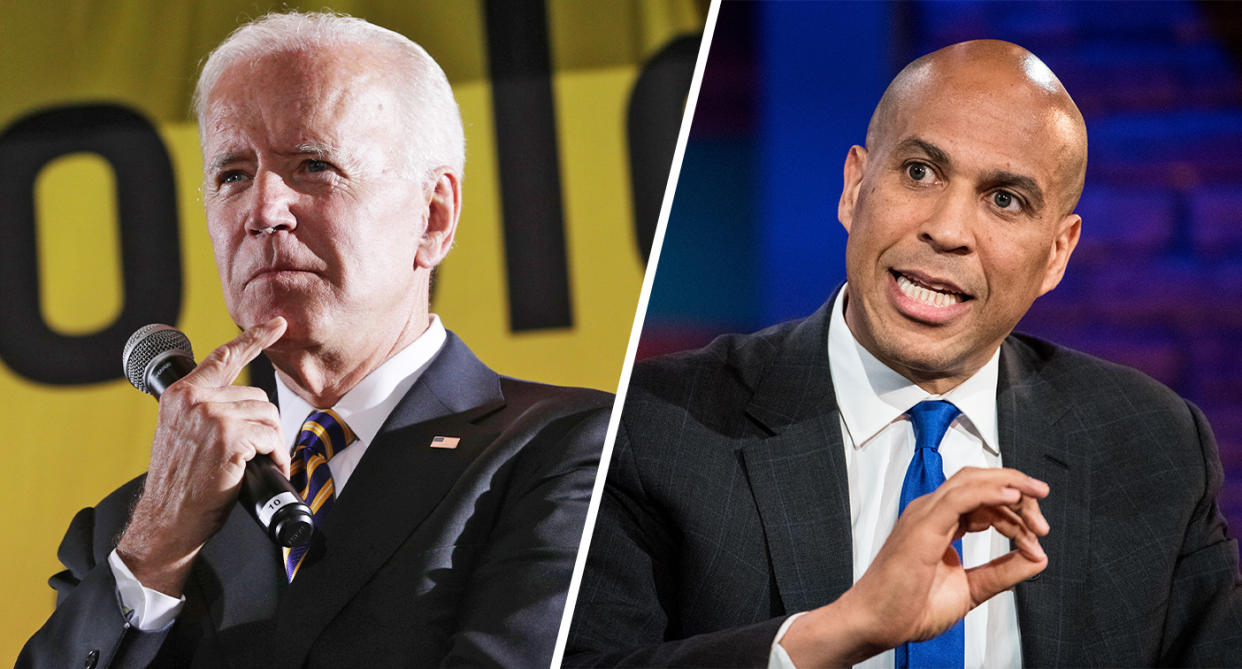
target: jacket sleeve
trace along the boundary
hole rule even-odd
[[[1197,432],[1205,469],[1205,484],[1188,526],[1173,578],[1163,637],[1161,664],[1169,666],[1234,666],[1242,659],[1242,577],[1239,573],[1238,541],[1230,537],[1217,501],[1223,481],[1223,472],[1216,443],[1205,417],[1194,404],[1188,404]]]
[[[610,412],[607,407],[583,411],[550,421],[533,435],[517,461],[517,468],[506,489],[499,514],[470,576],[457,627],[442,666],[544,667],[550,664],[566,601],[566,597],[594,484]]]
[[[679,563],[676,532],[657,505],[645,493],[625,426],[622,420],[598,513],[565,654],[564,666],[721,667],[760,667],[768,665],[771,644],[786,616],[714,632],[679,638],[680,623],[673,602],[676,596]]]
[[[49,579],[49,583],[57,592],[57,606],[51,617],[27,643],[19,655],[16,665],[19,669],[49,667],[143,667],[152,663],[164,641],[168,628],[157,632],[142,632],[130,626],[119,602],[115,580],[106,559],[127,519],[130,503],[141,492],[141,480],[135,480],[113,493],[96,507],[83,509],[73,518],[58,551],[58,558],[66,568]]]

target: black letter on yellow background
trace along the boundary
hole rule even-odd
[[[699,35],[684,35],[669,42],[650,60],[644,64],[630,97],[627,116],[627,129],[634,214],[634,227],[639,253],[645,264],[648,260],[676,145],[684,108],[693,76],[700,39]]]
[[[511,328],[514,332],[548,328],[565,328],[573,326],[564,227],[558,147],[551,82],[546,9],[543,0],[490,0],[486,4],[487,37],[497,144]]]
[[[150,122],[131,110],[113,104],[62,107],[37,112],[16,121],[0,135],[0,269],[0,311],[5,317],[0,329],[0,356],[14,372],[36,382],[64,385],[99,382],[121,377],[120,352],[131,332],[150,322],[176,323],[181,307],[181,260],[173,168],[165,147]],[[59,156],[84,152],[98,154],[110,164],[115,174],[124,304],[118,317],[104,329],[84,335],[65,335],[52,330],[44,320],[40,305],[36,225],[57,225],[56,221],[35,221],[35,180],[45,165]],[[80,277],[85,285],[92,277]]]

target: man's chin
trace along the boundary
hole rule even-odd
[[[279,340],[266,350],[270,351],[287,351],[294,347],[302,347],[313,338],[313,334],[319,329],[315,324],[317,320],[313,315],[296,310],[285,308],[267,308],[250,310],[242,314],[234,316],[234,320],[243,330],[264,323],[278,316],[284,318],[287,324],[285,332]]]
[[[876,339],[876,351],[871,351],[876,358],[911,381],[921,384],[925,381],[968,377],[974,370],[969,370],[970,346],[948,333],[925,327],[891,328]]]
[[[288,324],[284,334],[269,350],[276,352],[286,352],[291,350],[308,348],[310,343],[314,340],[316,329],[304,320],[292,318],[285,314],[273,314],[283,316]]]

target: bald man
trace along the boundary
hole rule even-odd
[[[1223,476],[1211,432],[1199,410],[1142,374],[1011,331],[1036,298],[1058,285],[1079,237],[1081,219],[1073,213],[1083,186],[1087,140],[1082,116],[1054,74],[1035,56],[1013,43],[978,41],[953,45],[919,59],[898,73],[873,114],[864,146],[853,146],[846,159],[838,217],[848,232],[845,287],[814,315],[751,335],[721,337],[704,349],[641,363],[634,370],[569,638],[566,664],[646,666],[1040,666],[1232,664],[1242,659],[1242,606],[1236,542],[1228,537],[1215,499]]]

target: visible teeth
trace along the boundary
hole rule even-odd
[[[900,290],[907,296],[922,303],[938,307],[946,307],[961,302],[963,298],[961,294],[950,292],[943,292],[917,284],[902,274],[897,274],[897,282]]]

